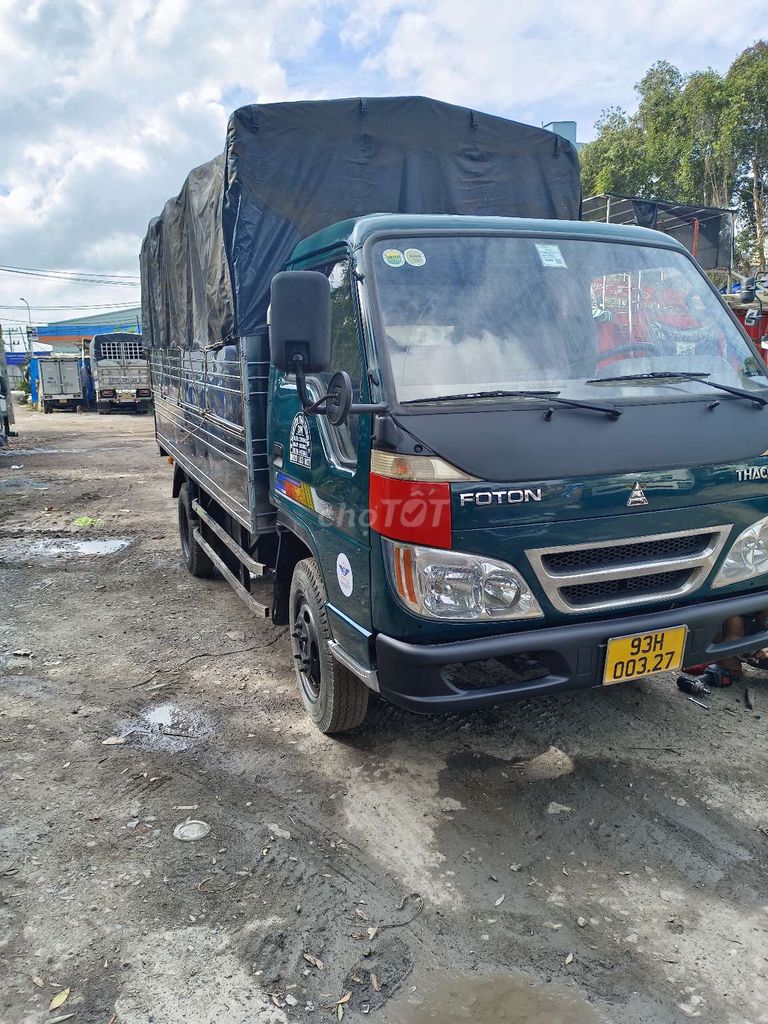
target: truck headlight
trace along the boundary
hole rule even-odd
[[[461,621],[525,619],[543,617],[543,612],[521,573],[511,565],[485,556],[405,544],[382,538],[390,583],[400,602],[410,611],[428,618]]]
[[[712,584],[713,588],[726,586],[744,581],[768,573],[768,517],[764,517],[744,530],[734,542],[725,560],[722,564]]]

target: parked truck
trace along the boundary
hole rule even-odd
[[[193,576],[223,576],[254,612],[288,626],[299,694],[313,723],[329,734],[360,725],[372,693],[415,712],[467,709],[570,688],[606,686],[768,645],[762,612],[768,605],[768,377],[755,348],[688,251],[671,237],[644,228],[580,221],[579,163],[570,144],[546,131],[423,98],[271,104],[240,108],[230,119],[225,154],[191,172],[181,192],[150,225],[141,253],[143,323],[151,354],[157,446],[172,462],[182,555]],[[740,615],[748,635],[726,641],[723,625]],[[683,302],[689,318],[682,330],[669,313]]]
[[[87,374],[87,387],[98,414],[104,414],[116,411],[132,411],[146,414],[151,406],[151,392],[149,368],[141,334],[116,333],[99,334],[84,343],[82,364]]]
[[[2,329],[0,329],[0,447],[5,447],[9,437],[16,435],[12,428],[15,421],[9,374],[8,375],[6,356],[2,335]]]
[[[38,404],[45,414],[49,414],[55,411],[76,411],[82,408],[85,401],[79,360],[76,356],[58,355],[36,356],[38,371]]]

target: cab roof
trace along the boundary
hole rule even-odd
[[[307,237],[295,247],[288,265],[294,267],[306,262],[325,252],[345,248],[353,250],[360,248],[372,234],[402,233],[439,230],[470,232],[474,231],[566,236],[596,240],[641,243],[686,251],[680,243],[659,231],[635,226],[581,221],[462,215],[437,215],[377,213],[338,222]]]

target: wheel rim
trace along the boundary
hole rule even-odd
[[[321,678],[320,649],[317,628],[312,610],[305,600],[300,599],[296,612],[293,634],[294,652],[300,684],[303,692],[308,701],[315,703],[320,696]]]

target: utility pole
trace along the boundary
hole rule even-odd
[[[28,355],[31,357],[33,353],[32,328],[32,321],[30,305],[26,299],[22,297],[19,299],[26,305],[28,313],[29,324],[27,332],[27,343]]]

